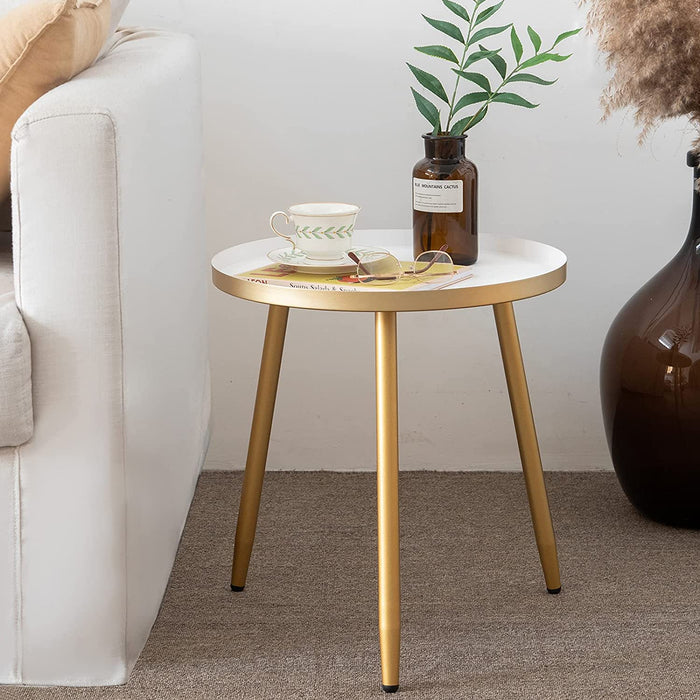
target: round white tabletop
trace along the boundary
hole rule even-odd
[[[559,287],[566,280],[566,256],[560,250],[545,244],[523,239],[487,236],[479,234],[479,258],[473,269],[473,276],[445,289],[436,290],[390,291],[375,288],[363,289],[354,293],[312,290],[259,284],[236,276],[270,263],[266,253],[281,246],[279,238],[262,239],[231,247],[216,254],[212,260],[212,277],[216,287],[233,296],[265,304],[299,308],[344,311],[420,311],[454,309],[497,304],[537,296]],[[353,241],[357,246],[385,248],[401,260],[413,260],[412,233],[408,230],[367,230],[354,232]]]

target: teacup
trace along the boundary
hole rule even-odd
[[[277,235],[291,242],[293,247],[301,250],[308,258],[316,260],[338,260],[352,247],[352,234],[360,207],[342,203],[307,203],[290,206],[288,212],[276,211],[270,218],[270,226]],[[295,228],[294,234],[286,235],[275,229],[274,220],[278,216],[283,216],[288,224],[292,224]]]

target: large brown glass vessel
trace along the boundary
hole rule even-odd
[[[425,134],[423,138],[425,147],[425,157],[416,164],[413,171],[413,235],[415,256],[427,250],[439,250],[444,244],[456,264],[470,265],[476,262],[478,255],[477,209],[477,193],[478,177],[476,165],[465,157],[466,135],[454,136]]]
[[[628,498],[642,512],[654,520],[677,526],[700,528],[700,196],[694,186],[692,217],[688,237],[677,255],[654,277],[631,298],[615,319],[606,338],[601,361],[601,395],[606,433],[616,473]],[[700,176],[697,157],[689,153],[688,162],[694,169],[694,185]]]

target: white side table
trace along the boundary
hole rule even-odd
[[[473,277],[443,290],[390,292],[367,289],[355,293],[307,290],[259,284],[238,279],[235,275],[267,264],[266,252],[279,246],[279,238],[265,239],[235,246],[218,253],[212,260],[213,282],[220,290],[237,297],[269,305],[269,311],[235,539],[231,587],[236,592],[244,589],[256,526],[289,309],[296,308],[375,313],[376,338],[377,461],[379,614],[382,689],[395,693],[399,684],[400,610],[398,479],[398,398],[396,312],[442,310],[489,305],[493,307],[536,540],[548,592],[555,594],[561,589],[557,552],[512,302],[546,293],[562,285],[566,277],[566,257],[561,251],[541,243],[516,238],[492,238],[481,235],[480,254]],[[355,231],[354,242],[361,246],[376,246],[388,249],[401,260],[412,260],[411,231]]]

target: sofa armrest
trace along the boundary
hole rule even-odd
[[[30,683],[70,682],[76,684],[123,682],[143,644],[158,607],[202,459],[208,420],[206,295],[208,278],[203,235],[199,61],[194,42],[188,37],[153,31],[127,31],[104,58],[69,82],[46,94],[26,111],[13,130],[12,163],[13,239],[16,295],[31,341],[35,437],[21,449],[22,517],[22,681]],[[68,599],[80,602],[79,612],[64,603]]]

